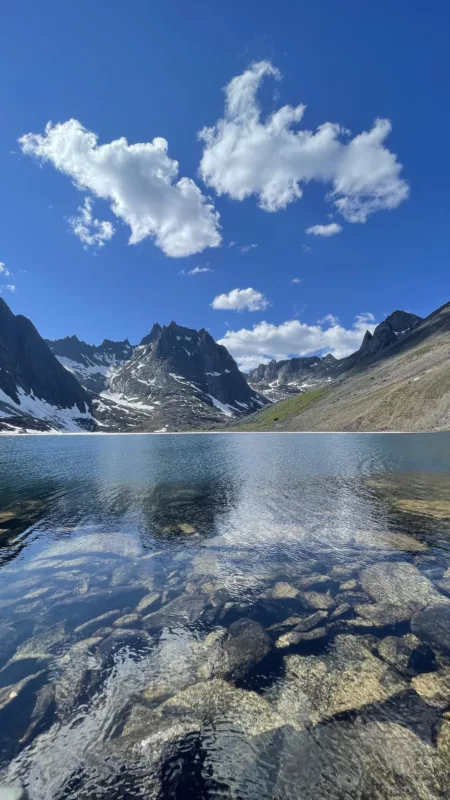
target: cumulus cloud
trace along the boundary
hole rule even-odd
[[[244,289],[233,289],[227,294],[222,294],[215,297],[211,304],[212,308],[217,310],[256,311],[265,309],[271,304],[262,292],[250,288]]]
[[[374,332],[375,320],[371,313],[357,315],[351,328],[347,329],[340,325],[335,317],[329,315],[320,323],[309,325],[298,320],[289,320],[277,326],[264,321],[257,324],[251,329],[229,330],[219,342],[227,347],[242,369],[250,369],[261,363],[268,363],[273,357],[277,360],[284,359],[294,356],[306,356],[329,353],[338,358],[344,357],[358,349],[367,330]]]
[[[7,269],[5,264],[4,262],[0,262],[0,276],[5,277],[10,276],[12,273]]]
[[[168,157],[168,142],[159,136],[151,142],[129,144],[124,137],[99,146],[97,136],[82,126],[77,120],[72,119],[60,124],[47,123],[44,134],[25,134],[19,141],[24,153],[49,162],[57,169],[71,178],[79,189],[89,191],[95,196],[110,201],[112,212],[132,230],[129,241],[132,245],[150,236],[167,256],[182,257],[201,252],[206,248],[220,246],[219,216],[210,200],[205,197],[193,180],[185,177],[178,179],[178,162]]]
[[[258,91],[265,75],[280,81],[281,73],[268,61],[262,61],[254,64],[242,74],[233,78],[225,89],[226,100],[224,117],[216,122],[214,126],[204,128],[198,135],[205,145],[199,169],[203,181],[220,195],[225,194],[240,201],[252,195],[256,196],[260,207],[269,212],[276,212],[302,197],[304,185],[313,180],[330,186],[327,198],[348,222],[365,222],[369,214],[378,210],[395,208],[408,197],[409,187],[400,176],[402,166],[384,144],[391,130],[391,122],[386,119],[376,119],[372,128],[351,138],[350,132],[339,124],[324,121],[315,132],[297,128],[305,113],[305,105],[283,106],[263,120],[257,98]]]
[[[111,239],[115,232],[114,228],[111,222],[107,221],[103,221],[93,218],[92,211],[93,202],[90,197],[86,197],[83,206],[78,208],[79,215],[68,219],[73,232],[80,240],[86,249],[91,246],[101,247],[104,246],[105,242]]]
[[[329,224],[317,224],[306,229],[306,233],[310,235],[325,237],[330,237],[340,233],[342,230],[342,225],[335,223],[331,223]]]

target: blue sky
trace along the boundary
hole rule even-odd
[[[369,2],[202,2],[53,2],[33,3],[26,1],[1,10],[0,45],[3,121],[0,131],[0,161],[4,184],[0,262],[2,294],[14,311],[29,316],[46,338],[75,334],[91,343],[107,338],[139,341],[155,321],[207,328],[247,367],[270,357],[331,350],[339,355],[355,348],[364,329],[398,307],[424,315],[449,299],[449,157],[450,115],[448,97],[450,8],[446,2],[409,0]],[[374,119],[391,120],[391,133],[383,122],[373,128]],[[329,235],[305,233],[316,226]],[[211,131],[200,140],[197,134],[206,127]],[[230,111],[224,110],[226,85]]]

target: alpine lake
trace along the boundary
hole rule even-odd
[[[187,435],[0,436],[0,786],[19,786],[30,800],[107,800],[216,798],[222,800],[425,800],[450,797],[450,434],[227,434]]]

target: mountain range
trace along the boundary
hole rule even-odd
[[[52,341],[42,339],[30,321],[20,315],[15,316],[0,297],[0,430],[9,431],[31,430],[71,432],[91,431],[102,432],[172,431],[215,428],[234,418],[240,418],[266,406],[270,401],[250,387],[226,348],[216,343],[205,329],[198,331],[180,326],[173,322],[166,326],[155,324],[139,345],[105,340],[98,346],[86,344],[74,336]]]
[[[157,432],[218,429],[241,430],[441,430],[450,428],[450,302],[425,319],[406,311],[394,311],[371,332],[366,333],[358,351],[340,360],[329,355],[271,361],[244,375],[226,348],[216,343],[208,331],[182,327],[173,322],[164,327],[156,323],[138,345],[105,339],[99,346],[87,344],[74,336],[45,341],[27,318],[14,314],[0,297],[0,432],[42,431],[55,432]]]
[[[316,367],[295,364],[294,372],[283,362],[269,364],[268,383],[262,367],[248,376],[252,385],[267,394],[273,390],[282,393],[286,387],[298,390],[294,396],[285,393],[283,399],[253,416],[248,422],[239,424],[240,430],[329,431],[436,431],[450,430],[450,302],[424,318],[398,311],[386,318],[375,330],[373,334],[367,332],[358,351],[344,359],[332,362],[327,358],[319,360]],[[309,378],[308,390],[299,392],[309,374],[314,370],[314,378]],[[288,384],[284,383],[286,374],[289,378]]]

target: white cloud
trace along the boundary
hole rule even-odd
[[[342,225],[335,223],[331,223],[329,224],[317,224],[306,229],[306,233],[311,235],[325,237],[330,237],[340,233],[342,230]]]
[[[5,289],[9,291],[11,293],[16,293],[16,286],[13,284],[8,284],[4,285],[1,285],[0,288],[0,293]]]
[[[12,274],[6,267],[4,263],[5,262],[0,262],[0,276],[5,277],[9,276]]]
[[[204,181],[220,195],[226,194],[240,201],[252,195],[257,196],[260,207],[267,211],[276,212],[302,197],[304,185],[313,180],[331,186],[327,197],[348,222],[365,222],[369,214],[378,210],[396,208],[409,194],[408,184],[400,177],[402,166],[384,144],[391,130],[391,122],[385,119],[375,119],[372,129],[350,138],[350,132],[339,124],[325,122],[313,132],[306,129],[294,130],[304,116],[305,106],[282,106],[261,122],[261,110],[257,101],[257,94],[264,77],[269,75],[279,81],[281,74],[268,60],[254,64],[242,74],[233,78],[225,89],[226,101],[224,118],[218,120],[214,126],[201,131],[198,136],[205,144],[200,166],[200,173]]]
[[[210,268],[208,267],[200,267],[199,266],[187,271],[181,271],[186,275],[194,275],[208,273],[214,271]]]
[[[74,233],[84,245],[86,250],[90,246],[102,247],[106,241],[110,240],[116,231],[110,221],[103,221],[93,218],[92,213],[92,207],[93,203],[90,197],[86,197],[83,206],[78,208],[79,216],[73,217],[69,219],[69,223]]]
[[[293,284],[299,284],[301,283],[301,279],[297,277],[296,277],[291,280],[292,285]]]
[[[48,123],[43,134],[25,134],[19,141],[24,153],[52,163],[55,168],[72,178],[77,188],[90,191],[94,195],[109,201],[114,214],[131,228],[130,243],[137,243],[150,236],[166,255],[173,257],[184,257],[220,245],[219,216],[210,200],[205,197],[193,180],[184,177],[178,180],[178,162],[168,157],[168,142],[159,136],[151,142],[131,144],[123,137],[99,146],[96,135],[82,126],[77,120],[72,119],[66,122],[54,125]]]
[[[241,311],[245,310],[252,311],[264,310],[271,304],[263,293],[248,287],[247,289],[233,289],[227,294],[222,294],[215,297],[211,304],[214,309],[219,310],[232,310]]]
[[[258,247],[258,245],[256,244],[250,244],[242,246],[239,248],[241,253],[245,254],[251,250]]]
[[[219,343],[225,345],[242,369],[250,369],[261,363],[266,363],[273,358],[277,360],[284,359],[294,356],[309,356],[317,353],[322,354],[331,353],[337,358],[345,357],[359,348],[366,330],[373,332],[375,325],[374,315],[370,314],[362,314],[357,316],[351,328],[347,329],[340,325],[335,318],[329,315],[320,323],[309,325],[296,320],[289,320],[277,326],[264,321],[257,324],[251,329],[243,329],[236,331],[227,331]]]

